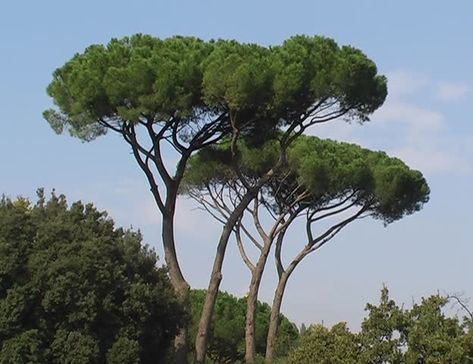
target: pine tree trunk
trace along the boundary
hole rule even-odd
[[[222,275],[221,271],[223,263],[226,247],[232,231],[232,228],[225,226],[218,245],[210,280],[202,311],[196,338],[195,347],[195,364],[203,364],[205,361],[208,333],[219,289],[219,286],[222,279]]]
[[[175,249],[174,232],[174,205],[171,205],[163,216],[162,229],[162,235],[165,259],[169,273],[170,279],[179,301],[182,305],[187,306],[188,304],[189,292],[189,286],[183,276],[179,266]],[[182,328],[176,337],[174,343],[174,362],[177,364],[187,364],[188,347],[187,338],[187,332],[186,328]]]
[[[218,245],[211,276],[199,324],[195,345],[195,364],[202,364],[205,362],[206,348],[210,323],[212,318],[222,276],[222,269],[226,248],[231,235],[236,224],[241,217],[245,210],[260,188],[259,184],[245,194],[238,205],[230,215],[223,229]],[[262,179],[259,183],[262,185],[265,181]]]
[[[272,305],[269,328],[268,331],[266,351],[265,359],[266,363],[271,363],[274,361],[276,344],[277,336],[279,325],[279,317],[281,309],[282,301],[288,278],[290,274],[287,270],[286,272],[283,272],[279,280],[275,293]]]
[[[252,363],[255,361],[256,351],[255,334],[256,328],[255,324],[256,320],[258,294],[265,266],[270,248],[270,242],[265,242],[262,252],[257,263],[252,271],[252,276],[247,299],[246,325],[245,330],[245,346],[246,344],[245,359],[246,363]]]

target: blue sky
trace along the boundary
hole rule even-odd
[[[290,282],[282,311],[298,323],[323,322],[331,324],[342,320],[357,328],[363,316],[365,302],[376,302],[382,283],[388,284],[394,298],[407,304],[424,295],[437,292],[461,292],[466,298],[473,297],[472,275],[473,240],[469,228],[472,222],[473,132],[470,109],[473,99],[472,49],[471,45],[473,2],[467,0],[450,2],[425,0],[384,2],[378,0],[342,1],[209,1],[89,1],[71,2],[47,0],[39,2],[16,0],[3,3],[0,15],[0,100],[2,106],[0,144],[0,191],[10,196],[33,196],[37,187],[54,188],[74,200],[92,201],[109,212],[119,224],[143,229],[146,241],[161,251],[159,237],[159,216],[151,201],[145,181],[124,143],[117,136],[109,135],[87,145],[69,137],[55,135],[40,115],[52,104],[45,91],[54,69],[91,44],[108,42],[112,38],[142,32],[165,38],[176,34],[191,35],[203,38],[229,38],[268,45],[277,44],[294,34],[318,34],[334,38],[339,44],[350,44],[363,50],[389,78],[389,96],[385,104],[366,125],[335,123],[311,130],[316,135],[356,142],[370,148],[385,150],[424,172],[432,189],[431,200],[421,212],[385,228],[379,222],[366,220],[353,224],[334,241],[306,260],[298,269]],[[180,201],[178,213],[183,223],[178,225],[179,254],[186,277],[195,287],[205,287],[220,227],[201,212],[194,210],[191,201]],[[235,250],[231,246],[224,270],[223,288],[241,296],[247,291],[248,275]],[[275,272],[269,269],[263,284],[262,299],[271,300]]]

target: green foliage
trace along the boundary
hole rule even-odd
[[[350,332],[344,323],[340,323],[329,329],[321,325],[314,325],[310,327],[302,338],[299,347],[292,351],[288,359],[288,363],[301,364],[357,364],[358,346],[356,335]]]
[[[163,357],[177,331],[184,323],[184,313],[176,299],[165,270],[156,266],[157,258],[153,251],[141,245],[141,234],[114,228],[113,222],[105,213],[97,211],[91,204],[85,205],[77,202],[68,207],[65,197],[53,195],[47,202],[41,193],[39,200],[33,207],[24,199],[12,201],[5,198],[0,201],[0,363],[78,363],[156,363]]]
[[[240,360],[244,357],[244,324],[246,308],[244,305],[240,304],[240,300],[233,296],[224,292],[220,292],[217,298],[210,330],[207,348],[207,353],[208,357],[218,363],[233,362]],[[189,333],[193,339],[196,336],[201,312],[205,298],[206,290],[191,290],[190,297],[192,313],[192,324]]]
[[[274,209],[283,209],[288,202],[289,191],[294,191],[295,187],[300,186],[311,193],[301,204],[310,209],[318,208],[332,201],[350,196],[357,205],[369,207],[369,212],[376,218],[388,223],[419,210],[428,201],[430,190],[420,171],[412,170],[399,159],[389,157],[383,152],[374,152],[353,144],[324,140],[309,136],[300,136],[287,151],[287,165],[266,184],[267,199],[273,201]],[[240,178],[235,171],[228,154],[228,142],[208,148],[195,155],[189,162],[181,192],[186,193],[194,189],[200,190],[211,184],[231,185]],[[262,175],[274,166],[278,158],[280,149],[277,141],[271,140],[258,147],[249,146],[244,140],[239,143],[239,152],[238,168],[244,176],[251,179]]]
[[[109,350],[107,354],[107,363],[114,364],[140,364],[140,346],[138,341],[134,340],[124,337],[119,337],[115,342]]]
[[[271,90],[272,74],[270,69],[271,59],[270,49],[253,44],[242,44],[235,41],[220,41],[212,42],[213,50],[205,61],[204,66],[203,84],[204,102],[209,105],[228,105],[229,109],[244,112],[260,110],[261,106],[267,104],[271,98]]]
[[[325,204],[329,201],[353,194],[353,200],[359,205],[369,206],[369,210],[373,216],[388,223],[419,210],[428,200],[430,190],[425,180],[419,171],[412,170],[399,159],[390,157],[383,152],[373,151],[362,148],[354,144],[344,143],[328,140],[321,140],[314,137],[304,137],[297,140],[293,147],[289,152],[289,163],[299,184],[311,191],[310,203],[316,205]]]
[[[181,185],[181,193],[186,193],[193,189],[205,189],[207,185],[220,184],[236,181],[238,177],[233,167],[232,156],[230,150],[230,143],[226,140],[217,145],[203,149],[196,154],[189,160],[183,181]],[[265,173],[274,166],[279,156],[279,149],[275,141],[267,142],[255,147],[250,146],[245,140],[241,140],[238,144],[238,168],[246,178],[257,178]]]
[[[361,363],[381,364],[386,363],[398,364],[403,363],[403,348],[405,344],[405,328],[408,323],[405,313],[392,299],[389,299],[389,290],[384,286],[381,292],[381,297],[379,305],[367,304],[366,310],[369,312],[362,324],[362,329],[359,336],[361,346],[360,359]]]
[[[329,329],[320,325],[311,326],[301,338],[299,346],[293,349],[288,358],[288,363],[328,363],[387,364],[471,364],[473,343],[470,317],[462,320],[456,317],[446,316],[443,310],[449,301],[447,297],[435,295],[422,299],[421,304],[414,304],[411,309],[405,309],[397,305],[389,296],[388,290],[385,286],[381,292],[381,299],[379,305],[367,304],[368,315],[363,322],[361,330],[358,334],[351,333],[343,322]]]
[[[211,325],[207,354],[210,359],[217,363],[234,363],[243,361],[245,352],[245,330],[246,298],[237,298],[225,292],[219,292]],[[256,331],[255,336],[256,348],[257,354],[264,355],[266,348],[266,338],[269,325],[269,321],[271,308],[267,303],[258,303],[256,317]],[[278,333],[277,352],[278,356],[284,357],[296,343],[298,339],[298,331],[296,326],[285,317],[281,315],[280,329]],[[192,290],[190,295],[192,311],[192,324],[189,334],[195,337],[202,308],[206,292],[205,290]]]
[[[43,342],[37,330],[32,329],[32,330],[23,331],[14,337],[9,338],[3,341],[0,354],[0,363],[3,364],[32,363],[40,363],[45,362],[45,351],[43,348]]]
[[[405,356],[405,364],[413,364],[421,362],[430,364],[461,363],[468,363],[465,353],[464,340],[464,332],[457,318],[447,317],[441,310],[448,302],[447,298],[437,295],[423,299],[420,304],[415,304],[413,308],[407,313],[409,321],[406,331],[407,343],[408,349]]]
[[[335,99],[339,101],[341,108],[351,112],[361,120],[367,120],[367,115],[382,105],[387,94],[386,85],[386,79],[382,76],[377,76],[377,70],[375,64],[360,51],[351,47],[339,47],[332,39],[320,37],[296,36],[289,39],[281,46],[273,48],[274,52],[274,107],[286,114],[286,119],[290,119],[295,115],[314,105],[315,100]],[[359,107],[353,108],[354,103],[359,103]]]
[[[161,124],[169,120],[180,124],[180,136],[184,140],[194,132],[197,124],[220,112],[228,112],[234,124],[254,137],[281,125],[299,122],[302,115],[309,116],[314,106],[329,102],[347,117],[363,121],[384,102],[387,93],[385,77],[377,75],[376,65],[360,51],[350,47],[339,47],[331,38],[298,36],[289,39],[281,45],[270,48],[256,45],[223,40],[206,42],[192,37],[174,37],[162,40],[146,35],[137,34],[123,39],[114,39],[106,45],[92,45],[55,71],[47,92],[58,106],[58,110],[48,110],[43,114],[53,129],[59,133],[66,129],[73,135],[84,140],[91,140],[107,131],[110,123],[136,123],[145,118]],[[217,133],[229,133],[229,120]]]
[[[76,364],[86,364],[96,362],[100,355],[99,344],[92,333],[89,334],[78,331],[72,331],[65,329],[58,329],[55,334],[53,341],[50,346],[52,360],[59,363]]]

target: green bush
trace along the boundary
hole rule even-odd
[[[47,202],[40,191],[38,201],[34,206],[24,199],[13,201],[6,198],[0,199],[0,364],[42,363],[99,364],[105,363],[118,364],[157,363],[162,359],[179,329],[185,322],[184,310],[178,304],[165,269],[156,267],[157,258],[154,252],[141,244],[141,234],[134,232],[115,228],[113,221],[90,204],[74,203],[69,207],[64,196],[53,195]]]

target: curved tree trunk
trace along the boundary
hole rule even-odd
[[[189,285],[183,276],[178,263],[175,247],[174,228],[175,199],[169,198],[166,204],[166,212],[163,216],[162,225],[162,235],[165,259],[169,274],[171,283],[181,304],[187,307],[189,295]],[[174,343],[174,362],[177,364],[187,364],[188,347],[187,338],[187,328],[182,328],[176,337]]]
[[[222,277],[221,271],[227,245],[234,228],[250,203],[258,193],[261,187],[274,175],[274,171],[283,163],[279,160],[275,167],[267,172],[264,177],[261,177],[255,185],[248,190],[230,215],[224,227],[219,241],[209,284],[199,324],[195,345],[195,364],[202,364],[205,362],[206,348],[210,324]]]
[[[196,364],[201,364],[205,362],[206,348],[210,324],[222,277],[221,273],[226,249],[229,240],[235,226],[241,217],[245,210],[256,194],[264,182],[262,179],[259,184],[245,194],[238,205],[230,215],[223,229],[217,248],[210,280],[199,324],[195,345],[195,360]]]
[[[203,364],[205,361],[206,349],[208,336],[208,332],[213,314],[213,312],[219,289],[219,286],[222,279],[222,275],[221,270],[223,263],[226,247],[232,231],[232,227],[225,226],[218,245],[211,276],[200,319],[195,344],[195,364]]]
[[[256,327],[255,326],[257,307],[257,302],[259,290],[265,266],[271,245],[266,241],[262,252],[255,266],[252,270],[252,274],[247,301],[246,323],[245,332],[245,346],[246,344],[245,359],[246,363],[254,363],[256,354],[255,331]]]
[[[160,140],[154,132],[152,126],[146,125],[153,145],[154,153],[153,159],[159,174],[166,188],[166,195],[165,202],[162,200],[155,177],[147,162],[142,159],[142,147],[137,139],[133,124],[128,127],[123,129],[122,134],[131,147],[134,156],[139,166],[147,178],[151,192],[158,208],[162,215],[162,240],[165,260],[169,274],[170,280],[179,301],[185,308],[188,304],[189,290],[189,285],[183,275],[179,265],[175,248],[174,224],[175,210],[179,184],[184,174],[185,166],[190,155],[191,151],[189,150],[182,155],[177,165],[176,172],[174,178],[169,175],[163,163],[159,144]],[[188,345],[187,342],[187,333],[184,327],[176,337],[174,343],[174,362],[178,364],[187,364]]]
[[[268,331],[265,360],[268,363],[272,363],[274,359],[278,328],[279,328],[279,316],[281,309],[282,301],[288,278],[290,274],[288,271],[284,271],[280,277],[275,293],[272,305],[269,328]]]
[[[271,310],[270,322],[268,331],[265,362],[270,363],[274,361],[277,337],[279,325],[279,317],[281,310],[282,301],[287,283],[290,276],[296,267],[310,251],[307,248],[300,252],[297,256],[289,265],[285,271],[280,271],[278,284],[275,293]]]
[[[276,261],[279,278],[273,301],[270,320],[270,324],[268,332],[265,361],[268,363],[272,363],[274,361],[277,333],[279,326],[279,316],[281,309],[282,301],[287,282],[290,276],[299,263],[310,253],[318,249],[333,238],[337,234],[348,224],[358,218],[368,207],[364,206],[357,212],[346,219],[331,227],[314,239],[311,233],[308,234],[310,239],[309,243],[302,250],[292,261],[288,266],[286,270],[283,269],[281,261],[281,247],[283,235],[281,235],[276,247]]]
[[[279,278],[272,305],[271,311],[270,322],[268,332],[266,349],[265,362],[271,364],[274,360],[277,336],[279,325],[279,317],[281,310],[282,300],[284,295],[287,282],[294,270],[306,255],[310,253],[310,249],[306,247],[294,259],[289,265],[286,270],[282,270],[282,266],[278,266]]]

